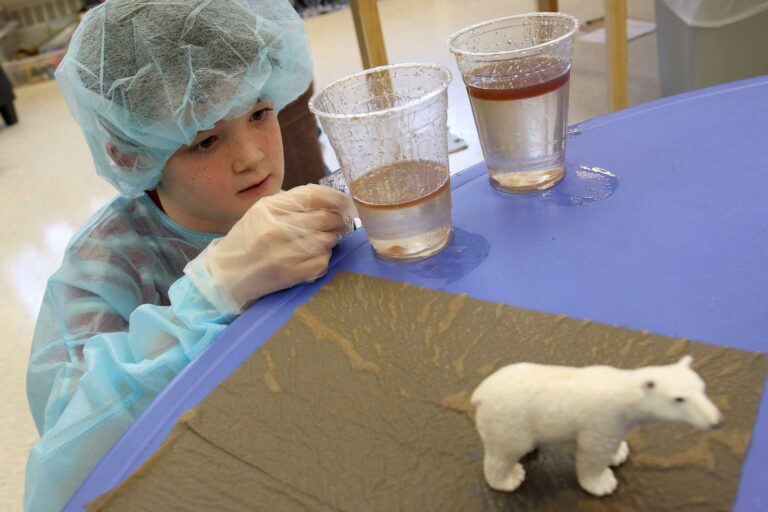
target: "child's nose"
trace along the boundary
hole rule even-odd
[[[257,166],[264,157],[264,154],[252,138],[244,138],[238,141],[233,145],[232,154],[232,166],[235,173],[243,172],[251,170]]]

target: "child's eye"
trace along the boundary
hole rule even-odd
[[[254,121],[260,121],[264,120],[273,109],[271,108],[263,108],[256,111],[252,114],[251,119]]]
[[[205,150],[209,148],[213,145],[216,140],[216,136],[210,136],[205,139],[192,147],[191,149],[194,151],[201,151]]]

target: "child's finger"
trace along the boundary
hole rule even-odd
[[[314,256],[296,265],[297,275],[303,276],[302,277],[300,282],[311,282],[325,275],[327,271],[330,258],[330,252],[325,252],[325,253]]]
[[[350,229],[349,224],[349,218],[346,216],[334,211],[322,210],[313,210],[294,214],[291,218],[291,222],[296,228],[303,229],[309,232],[317,232],[330,233],[335,236],[347,233]]]
[[[332,188],[313,184],[309,184],[293,189],[279,196],[287,198],[289,194],[293,196],[300,210],[326,210],[338,212],[347,215],[352,215],[354,211],[354,206],[350,196]]]
[[[333,232],[317,232],[315,238],[318,243],[326,252],[330,252],[338,243],[339,239],[339,235]]]

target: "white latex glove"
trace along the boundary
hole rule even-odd
[[[314,280],[326,273],[332,249],[342,235],[349,231],[354,208],[348,196],[329,187],[314,185],[306,185],[262,199],[252,206],[225,236],[214,241],[185,268],[185,272],[204,296],[223,313],[238,314],[254,301],[265,295],[300,283]],[[201,271],[200,264],[206,272]]]

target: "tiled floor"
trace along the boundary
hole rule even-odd
[[[20,123],[11,127],[0,127],[0,201],[2,208],[3,228],[0,240],[0,289],[6,290],[0,315],[0,401],[3,419],[0,423],[0,444],[3,462],[0,466],[0,511],[20,510],[26,454],[37,435],[27,408],[24,382],[26,362],[35,319],[47,277],[58,265],[66,242],[95,210],[115,193],[110,186],[96,177],[87,147],[54,84],[48,83],[18,88],[16,102]],[[465,25],[496,17],[535,10],[535,1],[491,0],[381,0],[379,5],[390,62],[426,61],[447,65],[455,75],[449,91],[449,127],[467,140],[469,148],[451,156],[451,171],[458,171],[482,159],[468,101],[455,64],[445,45],[448,35]],[[361,70],[349,9],[310,19],[306,22],[316,66],[316,86],[320,87],[341,76]],[[570,105],[570,123],[607,113],[607,102],[604,46],[577,41],[573,66]],[[635,104],[659,97],[660,92],[656,58],[656,37],[651,35],[630,43],[630,103]],[[600,14],[600,1],[579,2],[563,0],[560,7],[582,19]],[[640,3],[645,17],[653,17],[651,0],[638,0],[633,9]],[[336,160],[328,153],[330,166]]]

